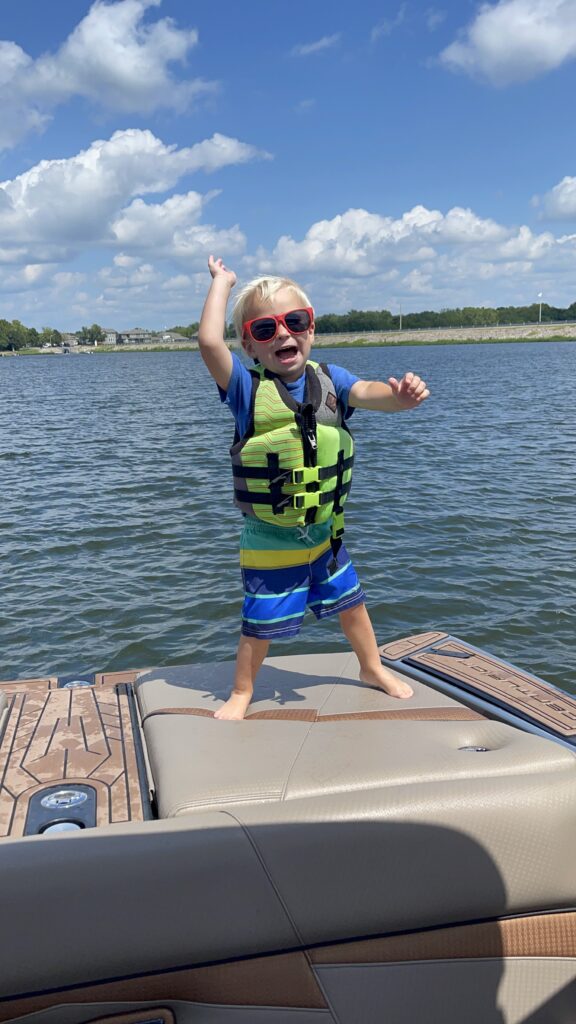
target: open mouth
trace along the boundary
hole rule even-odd
[[[298,347],[293,344],[287,344],[278,349],[275,354],[278,359],[282,362],[290,361],[298,355]]]

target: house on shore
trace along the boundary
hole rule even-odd
[[[191,341],[197,341],[197,334],[190,337],[181,334],[177,332],[167,331],[160,334],[160,340],[164,343],[172,344],[173,343],[187,343]]]
[[[122,344],[145,344],[156,340],[154,335],[150,331],[140,328],[132,328],[134,329],[124,330],[118,333],[117,343]]]

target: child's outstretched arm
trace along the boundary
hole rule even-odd
[[[429,396],[430,392],[425,383],[420,377],[410,371],[399,381],[391,376],[387,384],[382,382],[360,380],[355,382],[349,392],[348,403],[350,407],[369,409],[378,411],[393,412],[407,410],[417,407]]]
[[[233,364],[231,353],[224,340],[227,304],[230,293],[236,282],[236,274],[224,266],[222,259],[216,259],[210,254],[208,261],[212,282],[202,312],[198,334],[199,349],[206,366],[216,382],[223,391],[227,391]]]

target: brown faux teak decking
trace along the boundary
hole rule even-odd
[[[56,679],[23,680],[0,684],[0,692],[5,694],[9,702],[8,713],[0,744],[0,836],[23,836],[30,797],[49,786],[79,784],[92,786],[96,794],[96,825],[143,819],[144,813],[129,703],[130,697],[126,686],[137,674],[123,672],[97,676],[95,686],[68,689],[58,688]]]
[[[576,697],[560,690],[542,680],[458,639],[439,632],[430,632],[406,638],[382,646],[378,649],[387,661],[399,663],[397,667],[401,670],[403,665],[416,667],[462,686],[471,692],[494,699],[503,706],[567,738],[576,737]]]

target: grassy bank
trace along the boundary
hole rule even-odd
[[[405,339],[395,340],[386,339],[375,341],[360,337],[356,339],[338,342],[334,338],[324,341],[321,335],[315,338],[314,347],[346,348],[367,347],[419,347],[441,345],[494,345],[515,343],[520,344],[545,343],[561,341],[576,342],[576,338],[559,335],[554,335],[544,338],[509,337],[503,338],[480,339],[470,338],[466,339],[442,338],[434,340]],[[73,350],[69,355],[98,355],[152,352],[169,352],[198,351],[198,343],[174,345],[141,345],[84,347]],[[64,354],[57,350],[43,350],[36,348],[25,348],[14,352],[0,351],[0,357],[9,357],[21,355],[39,355],[52,357]],[[239,350],[241,346],[237,343],[230,343],[229,347],[233,350]]]

